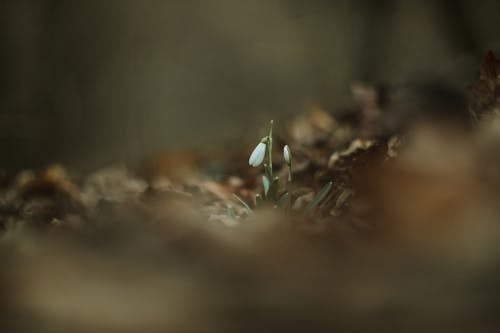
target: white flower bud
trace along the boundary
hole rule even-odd
[[[283,149],[283,155],[285,162],[289,165],[290,165],[292,160],[292,156],[291,151],[288,145],[285,145]]]
[[[256,167],[260,165],[263,161],[265,156],[266,150],[266,144],[262,142],[260,142],[255,148],[251,154],[249,160],[249,165]]]

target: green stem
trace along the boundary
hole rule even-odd
[[[269,125],[269,130],[267,147],[268,153],[268,164],[270,168],[271,172],[271,176],[272,174],[272,142],[273,120],[270,120]]]
[[[290,164],[288,166],[288,182],[292,182],[292,163],[290,160]]]

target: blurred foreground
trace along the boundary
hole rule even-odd
[[[248,214],[231,193],[236,193],[253,206],[254,193],[261,191],[259,170],[246,166],[251,145],[224,150],[161,154],[129,166],[113,166],[84,176],[57,165],[38,172],[27,171],[1,178],[0,213],[0,328],[2,332],[294,332],[305,331],[410,332],[494,332],[499,326],[500,299],[496,294],[500,284],[500,173],[499,63],[490,52],[482,65],[480,78],[472,85],[469,108],[460,93],[435,83],[385,92],[377,87],[358,85],[353,88],[354,102],[334,115],[317,106],[282,127],[276,140],[277,152],[286,143],[292,147],[295,163],[292,210],[286,213],[270,207]],[[333,181],[333,190],[313,214],[303,214],[301,209],[327,181]],[[286,177],[286,167],[276,160],[279,176]]]

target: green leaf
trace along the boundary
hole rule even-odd
[[[269,191],[267,197],[268,200],[271,200],[276,201],[278,192],[279,190],[279,177],[275,177],[272,182],[270,186]]]
[[[271,184],[269,178],[267,176],[263,175],[262,177],[262,181],[264,190],[264,197],[267,197],[269,190]]]
[[[273,179],[273,176],[272,169],[268,164],[264,164],[265,175],[267,176],[269,180]]]
[[[279,198],[278,203],[278,207],[279,207],[286,210],[290,208],[291,204],[291,198],[289,192],[286,192]]]
[[[340,215],[341,208],[345,205],[350,198],[355,194],[354,190],[347,188],[349,189],[344,189],[338,197],[334,208],[331,213],[332,213],[332,215],[336,216]]]
[[[305,211],[306,213],[310,213],[324,200],[331,190],[334,183],[330,181],[325,185],[323,187],[318,193],[312,201],[306,206]]]
[[[233,195],[244,207],[247,213],[250,214],[252,213],[252,209],[250,207],[246,202],[237,195],[233,193]]]

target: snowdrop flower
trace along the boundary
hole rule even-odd
[[[257,167],[263,162],[266,152],[266,143],[261,141],[255,148],[251,154],[249,160],[249,165],[254,166],[252,167]]]
[[[291,151],[288,145],[285,145],[283,149],[283,156],[285,161],[287,165],[291,165],[292,160],[292,156]]]

